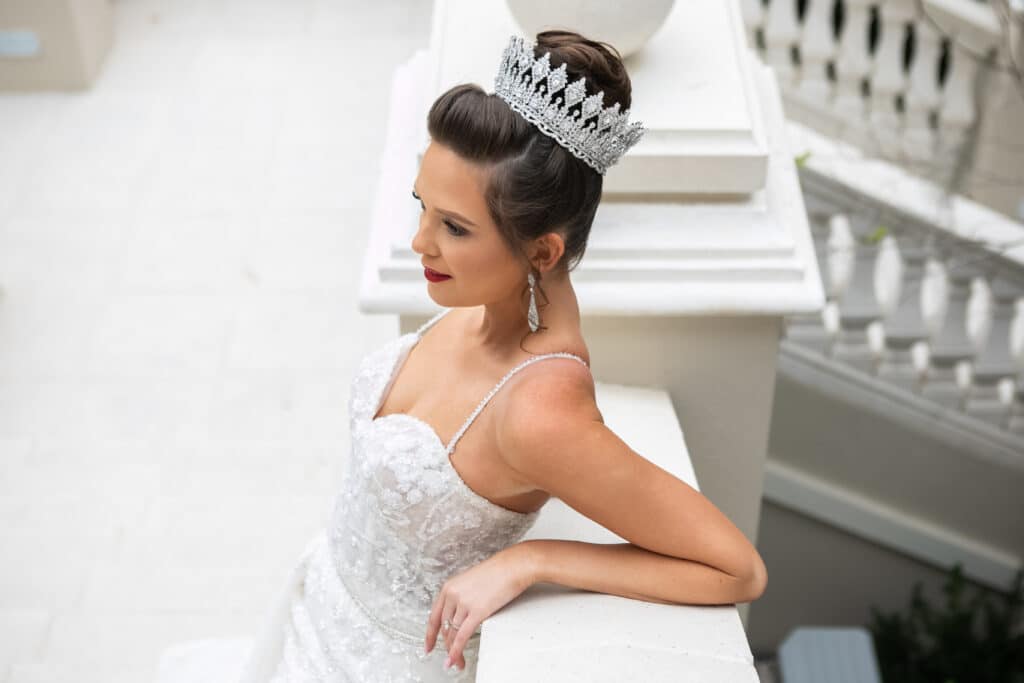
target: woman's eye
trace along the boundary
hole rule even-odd
[[[444,223],[449,229],[450,234],[454,236],[464,236],[468,231],[448,221],[444,221]],[[416,193],[414,189],[411,196],[420,201],[421,210],[425,210],[425,206],[418,195]]]
[[[444,221],[445,225],[450,229],[450,233],[456,236],[462,236],[467,233],[465,230],[453,224],[448,221]]]

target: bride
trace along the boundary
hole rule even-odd
[[[514,35],[504,53],[494,94],[468,83],[453,87],[435,100],[426,119],[431,138],[410,194],[422,210],[412,246],[421,258],[429,297],[444,309],[414,332],[396,338],[363,358],[353,379],[349,405],[352,440],[350,466],[324,531],[311,540],[245,659],[243,682],[474,680],[481,623],[536,582],[548,582],[659,603],[720,604],[754,601],[766,587],[766,569],[756,549],[727,517],[699,492],[636,453],[605,425],[596,403],[589,355],[580,328],[580,311],[569,275],[581,259],[601,196],[604,171],[641,137],[641,127],[625,124],[631,99],[629,78],[615,48],[568,31],[545,31],[532,46]],[[630,542],[599,544],[549,539],[521,540],[552,495]],[[548,97],[557,113],[602,117],[601,135],[588,135],[543,116]],[[544,98],[523,95],[543,81]],[[617,105],[604,106],[596,92]]]

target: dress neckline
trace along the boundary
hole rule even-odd
[[[494,502],[472,489],[455,467],[450,458],[455,446],[459,439],[490,399],[513,374],[530,364],[547,357],[572,357],[589,368],[586,362],[578,356],[567,352],[556,352],[536,355],[520,363],[507,373],[481,401],[452,438],[448,445],[445,445],[438,433],[429,423],[411,413],[395,412],[375,417],[389,394],[385,392],[393,383],[412,351],[425,332],[429,328],[452,309],[448,308],[443,310],[418,329],[398,338],[401,347],[387,373],[387,378],[380,387],[375,388],[376,398],[370,413],[367,418],[371,424],[387,419],[407,419],[428,433],[433,443],[442,453],[446,462],[446,466],[465,493],[499,511],[518,517],[530,517],[538,515],[540,510],[525,512],[509,508]]]

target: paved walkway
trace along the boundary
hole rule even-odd
[[[251,633],[310,534],[322,525],[348,454],[347,398],[351,370],[363,352],[398,332],[395,318],[359,314],[356,295],[393,68],[428,41],[430,2],[320,0],[116,0],[115,46],[94,89],[79,93],[0,94],[0,558],[0,683],[138,683],[152,679],[159,650],[172,640]]]

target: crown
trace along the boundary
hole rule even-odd
[[[619,102],[610,107],[603,107],[603,91],[587,97],[583,76],[569,85],[565,62],[556,69],[550,69],[550,51],[539,58],[534,58],[535,43],[527,44],[522,37],[513,35],[503,53],[500,67],[495,79],[495,91],[511,108],[603,175],[630,148],[639,141],[645,131],[641,122],[628,123],[629,109],[619,113]],[[580,111],[571,112],[570,108],[582,101]],[[564,91],[564,97],[556,97]]]

